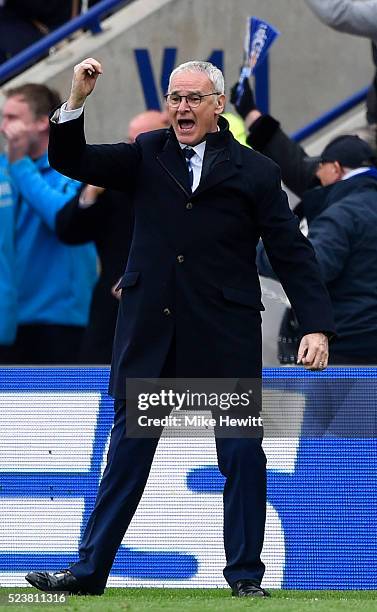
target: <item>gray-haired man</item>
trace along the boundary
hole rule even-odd
[[[276,270],[301,320],[304,335],[300,348],[300,360],[308,369],[322,369],[327,366],[328,344],[326,333],[334,329],[328,295],[321,281],[311,246],[301,233],[281,189],[279,172],[275,163],[236,142],[221,115],[225,104],[223,76],[217,68],[205,62],[189,62],[173,70],[166,99],[171,128],[141,135],[134,144],[86,146],[83,129],[82,106],[102,71],[100,63],[91,58],[76,66],[71,96],[51,129],[50,161],[56,168],[87,183],[134,192],[135,229],[126,271],[120,283],[122,295],[114,344],[110,391],[115,398],[115,417],[106,467],[95,506],[80,546],[80,559],[73,567],[60,573],[34,572],[28,575],[27,580],[42,590],[102,593],[116,553],[141,498],[158,442],[156,438],[134,439],[126,435],[126,378],[164,378],[261,379],[261,345],[260,288],[255,263],[255,247],[262,235]],[[266,505],[266,463],[260,437],[217,437],[216,442],[219,468],[224,477],[224,542],[227,562],[224,574],[235,596],[266,596],[266,591],[260,586],[265,568],[260,557],[263,543]]]

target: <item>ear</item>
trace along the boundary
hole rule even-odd
[[[226,96],[223,94],[221,94],[217,96],[216,108],[215,109],[215,114],[220,114],[224,111],[226,102]]]
[[[41,116],[43,117],[39,117],[36,121],[38,129],[41,132],[48,131],[49,129],[49,117],[47,116]]]
[[[344,168],[340,165],[338,161],[335,161],[334,164],[334,168],[336,173],[340,180],[344,175],[346,173]]]

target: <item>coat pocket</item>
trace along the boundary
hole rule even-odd
[[[251,307],[259,311],[264,311],[265,309],[259,297],[254,294],[251,290],[247,290],[236,288],[226,287],[222,287],[222,291],[224,298],[228,300],[242,305]]]
[[[128,271],[130,272],[125,272],[125,273],[120,280],[116,288],[116,292],[117,291],[121,289],[131,287],[135,285],[138,281],[140,275],[140,271]]]

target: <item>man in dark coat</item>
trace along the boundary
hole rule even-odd
[[[95,506],[80,546],[80,560],[68,570],[54,573],[32,572],[26,577],[30,583],[42,590],[102,593],[115,555],[138,504],[145,486],[158,440],[154,438],[135,439],[126,436],[126,378],[158,377],[259,379],[261,375],[261,293],[255,262],[255,249],[261,234],[277,273],[297,311],[303,330],[299,359],[309,369],[324,369],[328,359],[328,334],[334,329],[328,294],[322,283],[311,246],[301,233],[281,188],[279,170],[273,162],[235,141],[221,115],[225,102],[223,75],[208,62],[189,62],[176,68],[171,75],[166,99],[171,128],[141,135],[134,144],[87,146],[84,137],[82,107],[102,70],[100,63],[90,57],[76,66],[70,99],[53,117],[50,159],[54,167],[83,181],[133,193],[135,214],[134,233],[126,271],[120,283],[122,295],[114,344],[110,391],[116,399],[114,424],[106,467]],[[264,571],[260,556],[263,543],[266,503],[266,479],[265,460],[260,437],[216,437],[219,468],[226,480],[224,491],[224,542],[227,562],[224,574],[235,596],[266,596],[266,591],[260,586]]]

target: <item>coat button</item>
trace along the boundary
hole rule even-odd
[[[171,313],[170,309],[168,308],[164,308],[163,313],[167,316],[169,316]]]
[[[178,263],[183,263],[184,261],[184,256],[182,255],[178,255],[177,258]]]
[[[186,205],[186,209],[190,209],[189,210],[193,208],[193,204],[190,202],[189,201]]]

